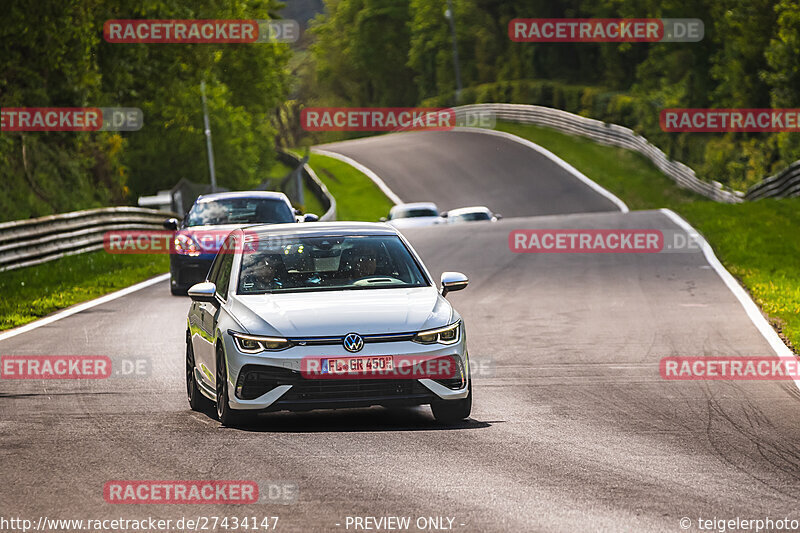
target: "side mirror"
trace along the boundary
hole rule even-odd
[[[384,223],[388,221],[387,217],[382,217],[378,220],[380,220],[380,222],[384,222]]]
[[[303,218],[303,222],[316,222],[320,219],[317,215],[309,213],[310,214],[305,214]]]
[[[296,208],[294,210],[294,214],[297,215],[301,215],[303,214],[301,210]]]
[[[469,280],[463,273],[457,272],[444,272],[441,276],[442,296],[446,296],[448,292],[451,292],[461,290],[467,287]]]
[[[504,217],[501,214],[497,213],[495,213],[494,216],[496,220],[500,220]]]
[[[441,212],[439,216],[443,218],[447,218],[448,216],[448,212],[446,211],[442,212]]]
[[[175,218],[169,218],[164,221],[162,225],[165,229],[175,231],[178,229],[179,221]]]
[[[214,283],[210,282],[203,282],[192,286],[188,291],[188,294],[193,301],[211,303],[215,302],[215,297],[216,287]]]

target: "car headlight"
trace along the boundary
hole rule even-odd
[[[290,347],[291,343],[287,339],[278,337],[273,337],[257,336],[229,331],[236,343],[237,347],[241,352],[250,354],[257,353],[264,351],[280,351]]]
[[[422,344],[433,344],[437,343],[447,345],[453,344],[459,341],[460,337],[461,321],[459,321],[446,327],[423,331],[416,334],[412,340],[415,342]]]
[[[174,237],[174,242],[175,252],[180,255],[186,255],[195,256],[200,255],[200,249],[196,241],[186,234],[179,234]]]

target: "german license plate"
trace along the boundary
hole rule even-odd
[[[322,359],[321,364],[321,373],[334,375],[349,374],[365,374],[390,372],[394,370],[392,356],[363,356],[361,357],[353,357]]]

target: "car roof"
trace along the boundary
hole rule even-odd
[[[201,201],[240,198],[259,198],[272,199],[284,201],[288,201],[287,197],[284,193],[272,191],[233,191],[229,192],[224,192],[205,194],[198,197],[197,201]]]
[[[267,224],[247,226],[242,230],[259,235],[272,235],[279,234],[288,236],[309,237],[335,236],[384,235],[398,235],[398,231],[389,225],[382,223],[358,222],[306,222],[302,223]]]
[[[396,205],[390,209],[393,212],[397,210],[418,208],[431,209],[439,212],[436,204],[432,202],[415,202],[413,203],[405,203]]]
[[[491,211],[487,207],[483,206],[474,206],[470,207],[466,207],[454,209],[448,211],[448,216],[455,216],[462,215],[467,213],[480,212],[487,213],[491,215]]]

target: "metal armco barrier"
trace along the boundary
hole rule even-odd
[[[47,216],[39,218],[0,223],[0,272],[43,263],[65,256],[97,250],[103,248],[103,236],[109,230],[146,230],[163,229],[162,224],[166,218],[178,216],[173,213],[134,207],[112,207],[87,210]]]
[[[161,230],[165,219],[180,216],[174,213],[138,207],[111,207],[80,211],[22,220],[0,223],[0,272],[40,264],[65,256],[103,249],[103,237],[106,232],[114,230]],[[336,220],[336,204],[334,198],[309,166],[305,164],[304,177],[306,184],[321,201],[327,210],[320,218],[321,222]],[[289,161],[297,161],[294,156],[288,155]]]
[[[469,111],[478,112],[485,111],[492,112],[498,120],[508,121],[549,127],[565,133],[586,137],[602,144],[621,147],[640,153],[653,162],[655,166],[681,186],[716,201],[727,203],[739,203],[743,201],[744,192],[724,190],[720,184],[707,182],[697,178],[694,171],[685,164],[671,160],[659,149],[629,128],[592,119],[549,107],[523,104],[506,104],[494,103],[466,105],[454,108],[458,117],[465,116]]]
[[[767,198],[784,198],[800,196],[800,161],[796,161],[795,163],[778,173],[749,188],[745,196],[746,200],[757,200]]]

